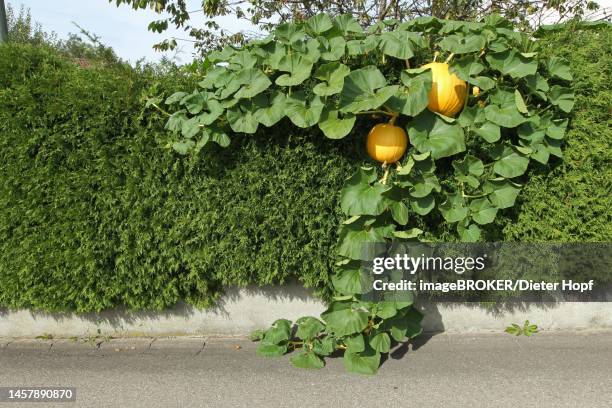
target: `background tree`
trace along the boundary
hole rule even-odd
[[[100,37],[95,34],[88,31],[73,22],[74,25],[78,31],[78,34],[70,33],[67,39],[59,40],[56,33],[44,31],[42,26],[38,22],[34,21],[30,10],[22,5],[17,11],[9,2],[6,9],[9,41],[20,44],[43,45],[49,45],[61,52],[68,57],[76,60],[82,65],[87,66],[94,61],[109,64],[113,64],[120,61],[114,50],[100,41]]]
[[[497,13],[512,21],[518,27],[524,30],[534,29],[545,23],[554,23],[573,18],[600,19],[609,17],[609,10],[601,9],[595,1],[589,0],[377,0],[309,0],[305,1],[287,0],[202,0],[200,8],[190,9],[187,0],[108,0],[118,5],[126,4],[135,9],[149,8],[168,17],[151,22],[148,27],[150,31],[162,33],[171,25],[184,29],[191,39],[170,38],[154,46],[159,50],[174,49],[181,40],[195,42],[197,50],[204,51],[228,44],[240,44],[249,39],[268,32],[277,25],[289,21],[301,21],[324,11],[332,16],[343,14],[350,14],[358,20],[362,26],[367,27],[384,20],[392,20],[403,21],[421,16],[431,16],[458,20],[477,19],[488,14]],[[215,18],[227,15],[233,15],[261,31],[250,31],[230,32],[220,27]]]

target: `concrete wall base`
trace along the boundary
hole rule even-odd
[[[180,335],[225,336],[248,335],[252,330],[266,327],[277,318],[287,318],[293,320],[306,315],[318,316],[324,309],[324,305],[305,289],[296,285],[279,287],[233,289],[228,292],[224,299],[215,309],[201,310],[182,304],[166,311],[143,312],[131,312],[120,309],[111,310],[96,314],[44,313],[25,310],[11,311],[0,309],[0,337],[22,337],[31,338],[50,334],[56,338],[77,336],[108,335],[116,337],[139,336],[176,336]],[[419,307],[425,314],[424,325],[425,331],[442,331],[462,333],[495,331],[500,332],[511,323],[521,323],[527,319],[538,325],[542,330],[567,330],[612,329],[612,302],[596,303],[498,304],[491,308],[473,303],[442,303],[420,302]]]

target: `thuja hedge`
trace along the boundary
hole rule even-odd
[[[47,47],[0,46],[0,307],[58,310],[95,311],[122,304],[135,309],[168,307],[181,299],[200,306],[210,306],[229,285],[272,284],[294,279],[329,295],[328,279],[340,216],[337,193],[359,161],[365,161],[362,137],[354,137],[336,141],[320,137],[317,130],[298,130],[291,126],[279,126],[248,137],[233,138],[229,149],[208,144],[202,158],[184,159],[164,149],[169,136],[163,128],[166,119],[143,107],[147,96],[170,93],[186,83],[198,80],[197,69],[190,73],[175,69],[131,68],[124,65],[81,67]],[[610,151],[609,146],[610,56],[601,50],[610,49],[610,29],[595,31],[567,31],[552,35],[546,52],[568,57],[574,71],[576,98],[575,117],[570,124],[564,161],[551,161],[552,170],[534,167],[530,177],[537,178],[520,194],[516,212],[506,212],[485,231],[485,239],[544,241],[609,241],[612,236],[610,217]],[[427,228],[440,240],[451,236],[434,216]]]

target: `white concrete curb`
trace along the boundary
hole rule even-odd
[[[234,289],[228,292],[221,304],[214,310],[199,310],[186,305],[180,305],[170,310],[158,312],[129,312],[119,309],[96,314],[50,314],[25,310],[13,311],[0,310],[0,337],[23,337],[30,338],[49,334],[56,338],[93,335],[128,336],[162,336],[195,335],[213,336],[246,335],[254,329],[264,328],[277,318],[287,318],[293,320],[306,315],[318,316],[324,309],[324,305],[306,290],[296,285],[279,287]],[[521,323],[527,318],[544,330],[612,329],[612,302],[600,303],[571,303],[501,306],[497,310],[472,303],[458,304],[421,302],[419,306],[425,313],[424,327],[426,331],[445,331],[458,333],[495,331],[500,332],[511,323]]]

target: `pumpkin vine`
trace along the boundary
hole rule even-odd
[[[561,145],[575,97],[568,84],[572,77],[565,60],[558,58],[539,59],[536,40],[516,31],[509,21],[493,14],[478,22],[451,21],[425,17],[402,23],[386,20],[365,29],[348,14],[332,18],[322,13],[302,22],[281,24],[269,36],[240,48],[227,48],[209,53],[203,62],[204,77],[193,92],[177,92],[164,100],[169,109],[161,108],[162,97],[148,103],[169,115],[166,127],[174,137],[168,145],[181,154],[198,154],[209,142],[228,147],[231,135],[253,134],[261,127],[280,126],[289,122],[300,128],[318,127],[325,138],[342,139],[355,131],[357,121],[369,121],[373,128],[362,143],[371,157],[381,165],[360,167],[340,192],[340,206],[347,219],[340,225],[335,270],[331,277],[335,297],[321,317],[302,317],[294,323],[281,318],[268,329],[254,332],[253,338],[260,341],[257,354],[275,357],[297,349],[291,360],[296,367],[323,368],[324,357],[341,350],[347,371],[373,375],[377,371],[382,353],[388,353],[392,344],[419,335],[422,316],[413,305],[414,297],[399,299],[390,293],[377,302],[365,300],[369,278],[361,268],[362,246],[369,243],[422,240],[428,234],[417,225],[418,218],[437,212],[445,222],[454,226],[459,241],[474,242],[482,239],[482,226],[492,223],[499,212],[514,205],[531,163],[547,164],[551,156],[562,157]]]

